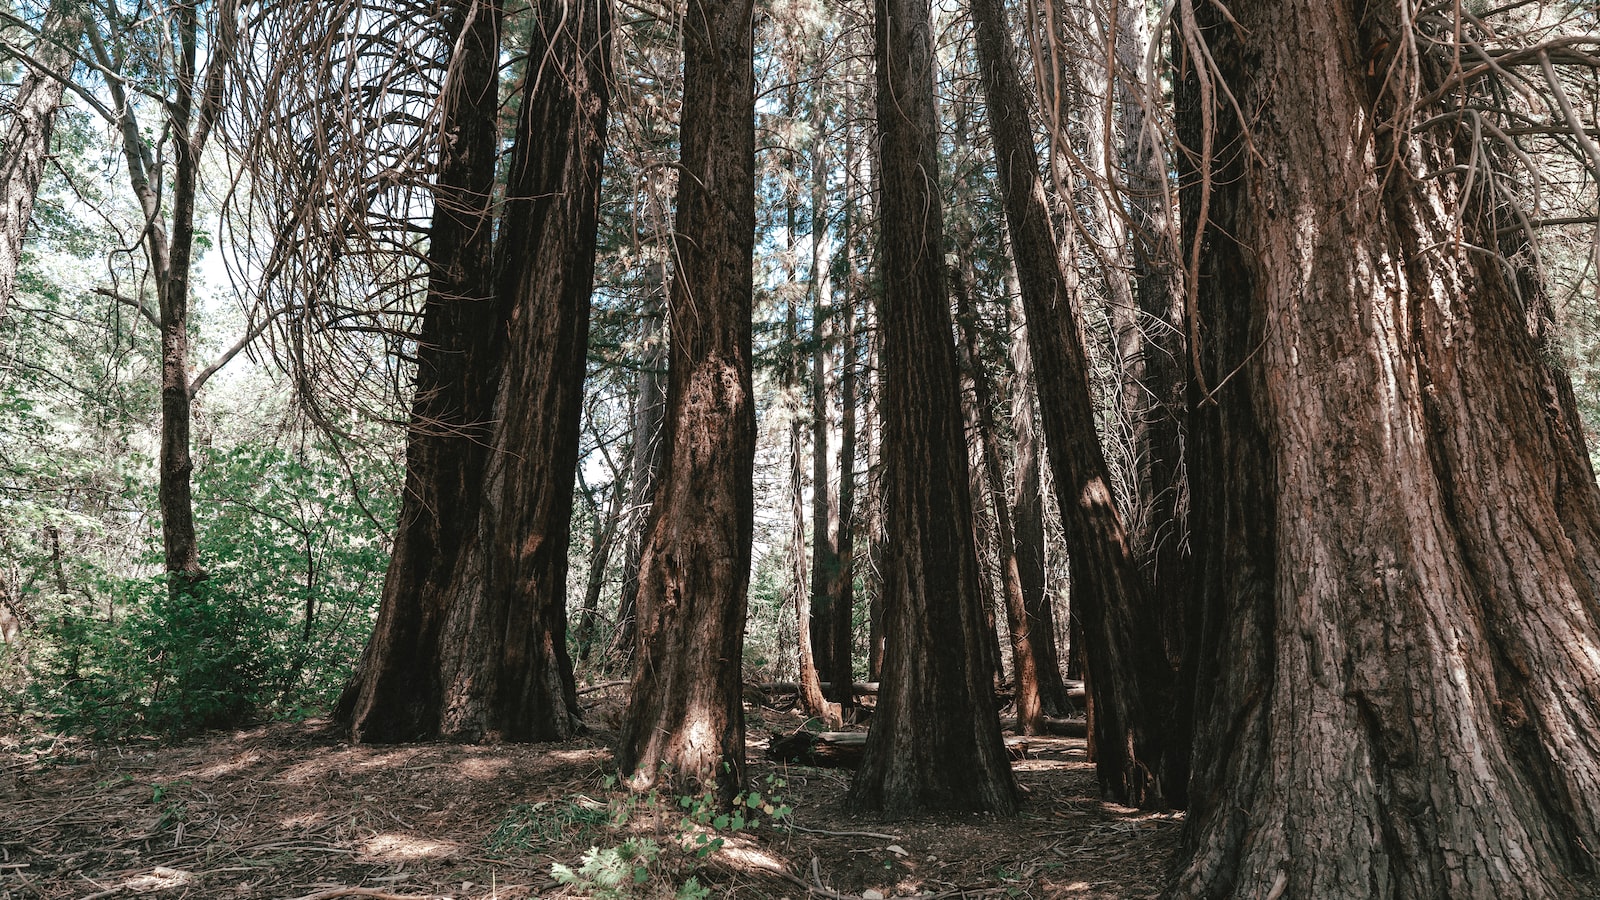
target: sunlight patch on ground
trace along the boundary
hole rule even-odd
[[[262,756],[255,752],[244,752],[218,763],[182,773],[185,777],[189,777],[212,780],[241,773],[262,760]]]
[[[448,859],[460,856],[460,849],[458,845],[400,833],[383,833],[373,837],[364,843],[357,858],[361,861],[406,861],[428,859]]]
[[[280,827],[287,829],[305,829],[309,830],[320,828],[329,822],[329,816],[323,812],[306,812],[279,820]]]
[[[287,769],[275,780],[284,783],[296,784],[319,781],[331,775],[338,775],[348,772],[364,772],[376,769],[399,767],[417,756],[418,751],[414,749],[400,750],[374,754],[366,758],[367,751],[352,749],[322,758],[315,757]]]
[[[743,872],[750,873],[760,872],[781,875],[786,874],[787,868],[781,859],[767,852],[749,839],[728,839],[716,855],[717,860]]]
[[[511,767],[511,762],[504,758],[474,758],[463,760],[458,767],[458,771],[462,776],[479,781],[487,781],[496,779],[504,775]]]
[[[163,867],[156,867],[150,873],[133,876],[115,887],[115,891],[107,892],[107,895],[116,891],[128,891],[140,893],[169,890],[190,885],[195,879],[194,873]]]

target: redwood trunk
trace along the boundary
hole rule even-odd
[[[501,10],[498,0],[456,0],[447,13],[455,46],[449,92],[441,100],[441,128],[456,138],[440,148],[429,247],[429,285],[418,343],[416,384],[407,444],[406,476],[400,516],[375,630],[334,712],[356,741],[384,742],[428,739],[439,732],[445,691],[434,661],[451,603],[451,575],[475,529],[490,436],[489,423],[497,377],[497,312],[491,277],[490,200],[493,188],[498,80],[496,68]]]
[[[1061,262],[1048,213],[1026,100],[1000,0],[973,0],[972,6],[991,128],[999,161],[999,179],[1028,322],[1047,448],[1071,557],[1071,603],[1089,644],[1085,657],[1094,703],[1098,771],[1103,789],[1116,801],[1145,808],[1183,804],[1187,747],[1168,743],[1166,728],[1175,676],[1161,649],[1159,619],[1152,606],[1112,492],[1107,464],[1098,439],[1086,359],[1073,310],[1071,281]]]
[[[1013,299],[1010,305],[1011,357],[1015,373],[1012,403],[1011,429],[1015,440],[1013,475],[1013,516],[1018,570],[1039,693],[1041,710],[1044,716],[1063,717],[1074,711],[1063,678],[1057,641],[1053,599],[1048,586],[1044,514],[1037,434],[1034,415],[1033,365],[1019,299]]]
[[[617,765],[637,789],[663,781],[688,790],[711,789],[727,804],[745,781],[744,724],[740,684],[753,530],[753,474],[755,435],[751,347],[754,228],[754,96],[752,6],[750,0],[711,0],[690,6],[684,25],[684,93],[675,252],[678,260],[670,300],[671,335],[665,460],[642,560],[638,601],[639,629],[631,699],[618,742]]]
[[[883,493],[886,538],[882,555],[884,656],[881,690],[862,764],[852,783],[850,803],[857,808],[895,816],[931,809],[1015,812],[1018,796],[1003,744],[988,671],[982,661],[985,626],[980,600],[956,357],[943,271],[943,220],[938,190],[932,40],[927,0],[877,0],[875,18],[881,195],[879,248],[884,291],[880,300]]]
[[[1042,713],[1036,655],[1033,649],[1033,633],[1026,605],[1011,506],[1006,493],[998,431],[993,412],[995,402],[990,382],[981,360],[977,330],[968,284],[962,282],[956,289],[958,318],[963,344],[963,360],[969,371],[972,384],[982,473],[995,515],[995,538],[1001,586],[1012,653],[1012,679],[1019,734],[1030,735],[1042,733]]]
[[[1380,86],[1425,97],[1452,68],[1450,49],[1429,44],[1419,65],[1386,82],[1383,52],[1403,34],[1396,5],[1304,0],[1252,0],[1228,4],[1236,23],[1201,3],[1191,10],[1239,107],[1251,114],[1247,156],[1230,102],[1219,99],[1208,205],[1197,307],[1205,384],[1193,424],[1199,590],[1205,612],[1191,810],[1177,896],[1544,898],[1579,896],[1571,876],[1594,872],[1600,827],[1600,510],[1591,471],[1573,443],[1552,380],[1499,262],[1479,255],[1495,241],[1478,194],[1467,194],[1455,169],[1475,152],[1459,142],[1468,125],[1393,129],[1396,102]],[[1192,126],[1207,107],[1184,104]],[[1199,201],[1204,188],[1191,183],[1184,202]]]

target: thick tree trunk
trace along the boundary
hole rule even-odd
[[[1469,125],[1411,126],[1441,111],[1423,108],[1396,128],[1393,88],[1408,107],[1452,70],[1449,46],[1430,45],[1386,80],[1387,48],[1408,42],[1397,4],[1252,0],[1182,10],[1191,39],[1203,28],[1220,75],[1249,119],[1247,141],[1218,85],[1179,108],[1191,123],[1215,116],[1217,156],[1206,181],[1187,185],[1185,201],[1207,208],[1197,307],[1205,385],[1193,418],[1198,588],[1205,612],[1191,810],[1176,897],[1546,898],[1579,896],[1569,877],[1595,871],[1600,823],[1600,499],[1500,261],[1480,255],[1495,243],[1478,195],[1465,193],[1456,167],[1472,156]]]
[[[1042,714],[1059,718],[1072,712],[1062,674],[1057,644],[1054,605],[1048,589],[1044,513],[1038,448],[1039,438],[1035,428],[1033,370],[1020,298],[1013,299],[1009,306],[1011,339],[1010,352],[1015,375],[1012,403],[1011,429],[1015,442],[1012,516],[1016,542],[1016,557]]]
[[[642,561],[638,603],[639,632],[630,703],[617,745],[617,765],[636,789],[664,781],[688,790],[711,789],[727,804],[745,782],[744,723],[740,685],[753,526],[754,408],[751,365],[754,226],[754,110],[752,6],[750,0],[710,0],[691,6],[684,24],[684,96],[675,252],[678,260],[670,301],[672,339],[666,430],[666,456]]]
[[[490,436],[489,425],[498,373],[498,313],[492,285],[490,207],[494,174],[500,0],[456,0],[447,14],[456,47],[447,94],[442,98],[441,129],[455,138],[440,148],[430,240],[429,286],[418,343],[416,384],[407,443],[406,475],[400,517],[375,629],[334,713],[355,740],[383,742],[427,739],[439,733],[445,692],[437,666],[418,662],[435,660],[451,602],[452,573],[475,529]]]
[[[476,535],[453,574],[455,596],[441,636],[440,671],[446,694],[440,734],[474,740],[561,740],[578,730],[578,711],[566,638],[567,575],[574,479],[579,453],[582,400],[610,72],[610,8],[605,0],[542,4],[530,35],[530,71],[525,82],[499,237],[497,268],[499,301],[507,311],[500,380],[492,413],[492,452],[486,464]]]
[[[655,490],[665,455],[663,433],[666,405],[667,336],[665,332],[665,297],[668,277],[665,265],[652,266],[639,324],[639,366],[635,379],[629,485],[628,536],[625,549],[616,628],[606,655],[623,669],[631,663],[636,637],[637,605],[640,565]]]
[[[1168,745],[1165,733],[1175,676],[1160,648],[1160,630],[1112,492],[1108,469],[1096,432],[1086,359],[1073,310],[1071,276],[1062,266],[1045,199],[1026,101],[1000,0],[973,0],[972,6],[991,128],[999,161],[999,179],[1028,322],[1047,448],[1071,555],[1072,605],[1090,643],[1086,657],[1096,713],[1098,769],[1103,789],[1118,802],[1147,808],[1183,804],[1187,748]]]
[[[35,45],[33,57],[46,71],[29,68],[12,100],[11,111],[0,150],[0,319],[4,318],[12,298],[24,240],[50,148],[54,119],[62,101],[64,86],[60,78],[68,76],[76,60],[72,50],[80,40],[84,21],[71,0],[52,0],[41,28],[42,39]]]
[[[855,808],[896,816],[931,809],[1015,812],[1016,788],[1002,741],[988,671],[981,665],[984,618],[980,603],[957,365],[943,271],[943,220],[938,190],[932,40],[927,0],[877,0],[875,19],[881,191],[880,254],[883,288],[880,311],[885,531],[882,565],[885,650],[881,691],[862,765],[852,782],[850,801]]]

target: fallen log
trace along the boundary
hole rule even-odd
[[[785,736],[774,735],[769,742],[767,757],[792,764],[828,768],[854,768],[859,765],[868,737],[867,732],[809,732],[802,729]],[[1029,758],[1029,744],[1026,738],[1006,738],[1007,749],[1012,759]]]
[[[1048,717],[1042,717],[1042,725],[1046,734],[1057,736],[1087,738],[1086,720]],[[1000,721],[1003,730],[1015,730],[1017,726],[1017,719],[1013,717],[1003,717]]]

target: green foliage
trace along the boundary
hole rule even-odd
[[[347,471],[320,455],[254,446],[206,453],[195,479],[201,558],[211,567],[207,579],[173,591],[164,576],[116,576],[83,559],[78,561],[89,604],[68,593],[32,598],[40,625],[29,637],[24,710],[54,729],[110,738],[136,733],[176,734],[230,724],[261,712],[293,716],[327,707],[343,683],[373,620],[387,560],[386,537],[395,499],[392,473],[369,461],[349,474],[380,487],[369,492],[387,501],[374,506],[349,486]],[[146,563],[159,560],[152,534]]]
[[[599,900],[626,900],[633,897],[648,896],[644,891],[652,876],[651,868],[656,864],[660,856],[660,847],[652,840],[630,838],[611,848],[603,849],[592,847],[583,854],[580,866],[576,871],[560,863],[552,865],[551,874],[558,883],[574,887]]]

